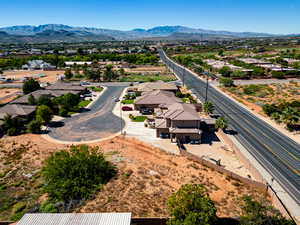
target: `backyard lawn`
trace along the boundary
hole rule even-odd
[[[77,105],[81,108],[83,108],[86,107],[90,102],[91,104],[91,100],[84,100],[80,101],[81,102]]]
[[[145,116],[132,116],[131,119],[132,122],[143,122],[148,118]]]
[[[134,100],[132,99],[125,99],[120,102],[123,104],[133,104],[134,102]]]
[[[101,92],[103,89],[103,87],[99,87],[91,86],[93,87],[89,87],[88,89],[95,92]]]

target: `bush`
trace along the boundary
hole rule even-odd
[[[203,185],[197,184],[187,184],[182,186],[179,190],[170,197],[167,203],[168,209],[170,213],[171,217],[167,222],[168,225],[190,225],[194,224],[201,225],[205,225],[216,224],[217,220],[216,214],[217,210],[213,202],[209,197],[206,189]]]
[[[220,84],[224,86],[225,87],[230,87],[234,86],[234,81],[230,78],[223,77],[221,78],[220,79]]]
[[[243,225],[248,225],[252,224],[259,225],[271,224],[286,225],[294,225],[296,224],[292,221],[287,219],[281,215],[279,211],[266,202],[262,202],[262,203],[254,200],[251,196],[244,196],[242,200],[242,214],[240,218],[240,224]]]
[[[284,79],[285,78],[285,74],[282,72],[277,71],[273,71],[272,73],[272,77],[278,79]]]
[[[27,132],[30,133],[37,134],[41,132],[41,122],[38,120],[32,120],[31,122],[27,124]]]
[[[278,112],[278,108],[273,104],[264,104],[262,108],[265,114],[269,116],[271,116],[273,113]]]
[[[251,84],[252,85],[248,85],[243,88],[243,92],[248,95],[252,95],[256,93],[257,91],[261,90],[261,87],[259,85]]]
[[[106,161],[102,152],[100,152],[98,148],[90,148],[85,145],[80,146],[72,146],[69,151],[67,150],[62,150],[51,155],[46,161],[42,171],[42,175],[46,181],[45,190],[52,199],[65,201],[87,199],[103,184],[107,183],[116,173],[115,167],[110,162]]]
[[[57,213],[58,211],[58,210],[53,203],[51,203],[47,201],[46,201],[40,206],[39,211],[43,213]]]
[[[23,92],[24,94],[28,94],[39,89],[40,89],[40,85],[39,82],[33,79],[28,79],[30,80],[25,81],[23,85]]]
[[[7,130],[7,135],[10,136],[14,136],[18,134],[18,132],[16,128],[14,127],[12,127]]]
[[[59,110],[59,114],[58,112],[59,116],[65,117],[68,116],[68,111],[64,108],[60,108]]]
[[[222,76],[226,77],[230,77],[232,72],[230,68],[231,67],[225,66],[219,70],[219,72]]]
[[[35,105],[36,104],[36,100],[34,96],[30,94],[28,97],[28,104],[31,105]]]

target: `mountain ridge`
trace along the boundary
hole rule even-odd
[[[230,38],[243,38],[266,37],[275,37],[280,35],[266,33],[250,32],[242,32],[220,31],[192,28],[184,26],[158,26],[148,29],[138,28],[127,31],[90,27],[79,27],[60,24],[45,24],[36,26],[26,25],[4,27],[0,28],[0,32],[4,32],[8,35],[1,34],[0,41],[9,41],[8,36],[12,36],[12,40],[19,42],[26,42],[31,41],[35,42],[44,40],[45,41],[64,41],[63,37],[73,37],[71,38],[66,38],[65,41],[78,41],[121,40],[150,39],[152,38],[157,39],[161,38],[164,39],[173,39],[177,40],[180,38],[187,40],[195,38],[200,40],[203,37],[215,39]],[[58,40],[55,40],[56,35]]]

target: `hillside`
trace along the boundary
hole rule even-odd
[[[46,25],[32,26],[27,25],[21,26],[15,26],[0,28],[0,32],[5,32],[6,34],[1,33],[0,42],[8,42],[8,39],[15,42],[35,42],[44,41],[57,42],[64,41],[68,42],[73,41],[87,41],[110,40],[116,39],[117,40],[127,40],[149,38],[156,38],[161,37],[169,39],[173,38],[176,40],[180,38],[185,39],[199,39],[198,36],[204,36],[208,38],[219,39],[231,37],[239,38],[256,37],[270,37],[275,35],[263,33],[247,32],[241,32],[219,31],[200,29],[191,28],[183,26],[160,26],[149,29],[144,29],[140,28],[127,31],[85,27],[75,27],[59,24],[44,24]]]

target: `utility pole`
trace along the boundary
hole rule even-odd
[[[205,75],[206,73],[206,91],[205,98],[205,102],[207,102],[208,92],[208,72],[204,72]]]
[[[122,103],[120,100],[120,119],[121,133],[122,136],[123,132],[123,127],[122,124],[123,126],[122,121]]]
[[[183,65],[183,72],[182,70],[183,80],[183,88],[185,85],[185,67]]]

